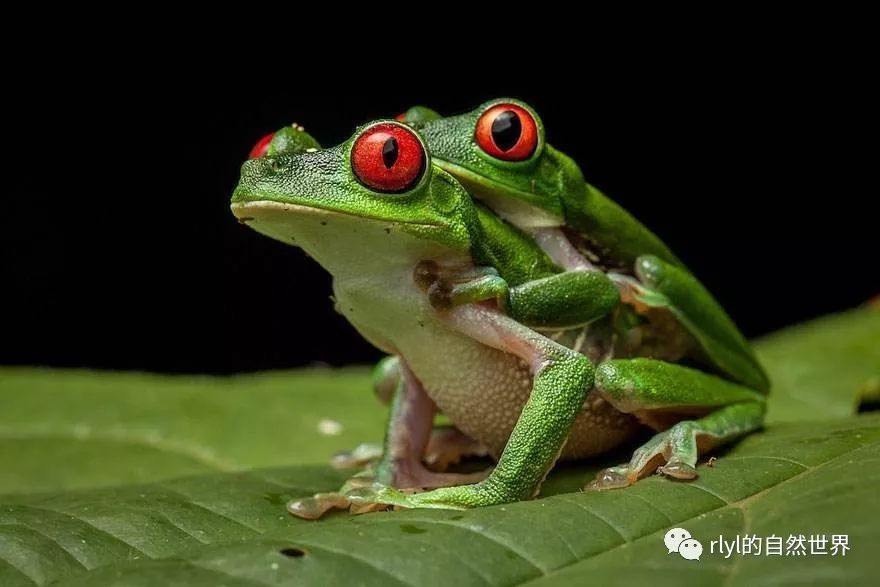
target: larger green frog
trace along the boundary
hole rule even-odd
[[[332,274],[337,308],[373,345],[397,357],[398,376],[383,458],[372,479],[356,478],[339,492],[291,503],[291,512],[311,518],[334,506],[361,510],[384,506],[466,508],[526,499],[534,495],[557,458],[578,458],[602,453],[629,439],[644,423],[660,431],[624,465],[601,472],[593,487],[622,487],[655,470],[676,478],[693,478],[699,453],[759,427],[765,410],[761,392],[724,375],[699,338],[690,335],[666,308],[687,308],[682,323],[695,312],[702,323],[723,324],[726,316],[711,316],[711,299],[688,272],[658,256],[642,256],[638,268],[640,296],[676,300],[658,313],[636,298],[621,304],[615,284],[603,271],[564,271],[524,233],[477,205],[453,177],[433,164],[420,137],[406,126],[381,120],[361,128],[350,140],[332,149],[269,154],[246,162],[231,207],[240,221],[269,236],[303,248]],[[483,444],[498,463],[485,479],[426,470],[422,462],[435,410],[441,411],[463,432]],[[564,346],[537,331],[581,332]],[[706,371],[674,363],[689,357],[708,366]],[[401,490],[438,488],[417,494]]]

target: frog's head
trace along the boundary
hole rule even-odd
[[[429,108],[422,106],[414,106],[396,116],[395,120],[405,123],[414,128],[419,129],[426,124],[442,118],[440,114]]]
[[[416,260],[469,256],[472,232],[476,224],[474,208],[466,192],[457,181],[432,163],[424,143],[415,131],[400,122],[383,120],[364,125],[345,143],[329,149],[271,152],[244,162],[239,183],[232,197],[232,211],[239,220],[258,231],[281,241],[300,246],[333,273],[377,270],[395,263],[411,263]]]
[[[583,175],[575,162],[546,143],[543,122],[529,105],[517,100],[504,98],[490,101],[471,112],[457,116],[420,120],[417,126],[429,148],[436,164],[456,177],[475,196],[486,201],[500,214],[522,226],[553,226],[562,224],[561,194],[584,190]]]
[[[297,153],[317,150],[321,148],[319,143],[299,124],[294,123],[277,131],[264,136],[254,145],[248,156],[249,160],[267,156],[275,156],[285,153]]]

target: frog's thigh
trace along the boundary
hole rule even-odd
[[[618,410],[627,413],[636,413],[648,410],[662,410],[711,408],[744,401],[760,401],[763,396],[749,388],[699,370],[668,362],[645,358],[611,360],[597,366],[595,376],[595,388]]]
[[[531,497],[559,455],[573,423],[593,382],[593,367],[585,357],[548,339],[502,314],[478,305],[457,307],[447,315],[447,320],[459,331],[489,346],[516,355],[528,363],[533,373],[533,388],[493,472],[483,483],[477,486],[443,489],[413,497],[412,504],[429,507],[446,506],[472,507],[514,501]]]
[[[643,255],[636,260],[635,270],[641,284],[641,301],[651,306],[668,308],[695,338],[714,365],[734,379],[743,383],[754,389],[766,392],[769,388],[769,381],[748,343],[724,310],[700,282],[686,270],[650,255]]]
[[[711,411],[700,419],[680,421],[667,430],[659,433],[636,451],[628,464],[604,470],[590,486],[593,490],[626,486],[653,472],[657,465],[665,461],[659,472],[679,479],[691,479],[697,476],[695,467],[700,453],[758,428],[763,420],[765,405],[762,395],[748,388],[691,368],[649,359],[610,360],[598,366],[596,372],[596,389],[616,408],[623,412],[635,414],[644,422],[659,426],[665,417],[703,411]]]

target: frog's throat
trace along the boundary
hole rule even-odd
[[[424,259],[447,260],[470,259],[470,247],[448,242],[448,229],[431,223],[398,221],[394,219],[377,218],[307,205],[258,200],[247,202],[236,202],[231,205],[232,211],[239,221],[260,233],[286,244],[299,247],[337,278],[359,277],[382,274],[401,269],[409,275],[415,263]]]
[[[499,215],[520,228],[536,228],[559,227],[564,225],[562,211],[553,209],[551,205],[555,200],[521,190],[491,179],[458,165],[435,157],[432,162],[458,180],[472,196],[484,202]]]
[[[372,220],[394,224],[405,224],[409,226],[436,229],[443,229],[442,225],[433,223],[415,222],[385,218],[373,215],[359,213],[355,214],[327,207],[278,202],[273,200],[253,200],[242,202],[235,202],[230,205],[231,211],[238,221],[245,224],[254,219],[255,214],[276,213],[298,215],[335,215]]]

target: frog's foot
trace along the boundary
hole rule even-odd
[[[460,510],[506,503],[517,500],[516,496],[511,498],[506,492],[499,491],[488,479],[475,484],[443,488],[421,493],[412,493],[378,485],[354,490],[347,496],[355,507],[376,508],[383,504],[386,509],[391,507],[395,509],[416,508],[445,509]]]
[[[469,457],[486,457],[491,455],[484,445],[451,426],[440,426],[433,430],[424,454],[423,460],[430,470],[441,472]],[[362,443],[351,451],[338,453],[331,459],[331,464],[334,468],[343,469],[363,468],[380,460],[383,455],[383,448],[381,444],[375,443]],[[435,487],[447,485],[435,485]]]
[[[351,505],[349,499],[344,495],[340,493],[320,493],[308,498],[304,498],[292,501],[287,504],[288,511],[295,516],[303,519],[314,520],[319,518],[332,509],[348,509]]]
[[[375,443],[362,443],[351,451],[338,453],[334,455],[331,461],[331,465],[337,469],[347,469],[364,467],[377,461],[383,456],[383,448],[381,444]]]
[[[393,471],[389,476],[391,480],[390,486],[406,490],[421,490],[472,484],[485,479],[491,472],[492,468],[472,473],[457,473],[435,472],[428,469],[419,462],[411,461],[394,462]]]
[[[655,472],[664,476],[680,480],[692,480],[698,476],[696,466],[699,456],[717,445],[730,441],[759,426],[764,412],[764,404],[756,402],[746,402],[723,407],[698,420],[687,420],[679,422],[667,430],[656,435],[636,451],[628,464],[602,470],[585,489],[590,490],[601,490],[625,487]]]
[[[749,388],[687,367],[651,359],[638,358],[611,360],[597,367],[595,389],[618,410],[635,415],[642,422],[661,430],[669,424],[669,418],[709,411],[704,417],[694,420],[682,420],[656,435],[634,453],[629,463],[603,470],[585,489],[598,490],[625,487],[655,472],[674,479],[687,480],[697,478],[696,464],[699,456],[709,449],[737,438],[760,427],[765,409],[764,397]]]
[[[698,444],[695,437],[698,426],[695,421],[682,421],[663,433],[657,434],[648,442],[637,450],[628,464],[607,468],[599,472],[596,478],[586,486],[586,490],[601,490],[625,487],[633,484],[638,480],[655,472],[680,480],[689,480],[697,477],[696,464],[699,455]]]
[[[348,497],[349,493],[358,489],[374,485],[374,478],[368,470],[351,477],[338,492],[317,493],[311,497],[294,500],[287,504],[287,508],[290,513],[300,518],[312,520],[319,518],[332,509],[349,509],[352,505]]]
[[[427,470],[420,464],[397,468],[393,473],[394,485],[400,489],[376,482],[371,472],[363,472],[353,477],[337,492],[316,494],[311,497],[294,500],[287,504],[288,511],[295,516],[306,519],[318,519],[332,509],[348,509],[351,514],[358,514],[386,510],[394,506],[405,507],[433,507],[412,505],[401,497],[426,489],[441,488],[458,488],[450,486],[471,486],[484,480],[492,470],[468,474],[437,473]]]
[[[425,451],[424,462],[431,471],[445,471],[452,465],[459,463],[463,458],[472,457],[486,457],[490,454],[487,448],[479,442],[452,426],[444,426],[434,428]]]

